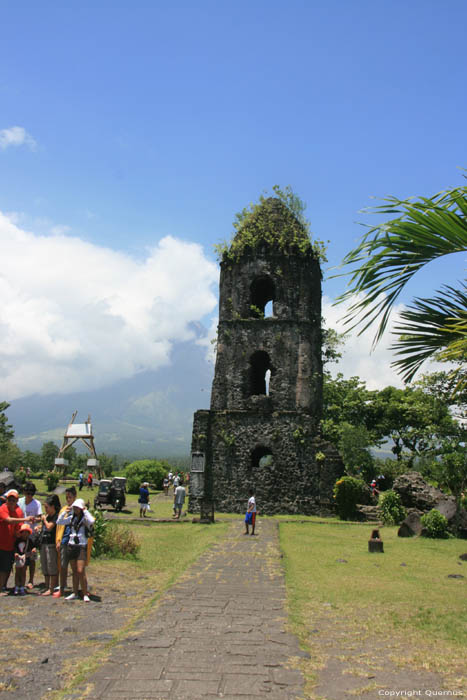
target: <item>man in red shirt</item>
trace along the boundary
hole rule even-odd
[[[10,573],[14,558],[14,552],[16,533],[22,523],[26,521],[34,521],[34,516],[24,517],[23,511],[17,506],[19,495],[16,490],[12,489],[5,493],[6,503],[0,506],[0,594],[6,594],[6,584]]]

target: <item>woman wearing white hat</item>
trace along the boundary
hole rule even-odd
[[[88,560],[88,542],[95,519],[86,508],[84,500],[77,498],[57,520],[57,525],[70,525],[71,529],[68,545],[68,558],[71,566],[73,579],[73,593],[66,597],[66,600],[73,600],[77,598],[79,589],[81,587],[84,602],[90,602],[88,591],[86,573],[86,567]]]

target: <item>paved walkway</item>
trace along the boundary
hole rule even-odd
[[[297,639],[286,631],[285,584],[280,562],[277,522],[261,520],[257,528],[257,537],[243,536],[240,522],[233,523],[227,537],[202,556],[163,597],[159,605],[132,631],[131,636],[115,648],[110,659],[83,685],[67,696],[66,700],[85,697],[95,699],[159,699],[193,700],[199,698],[216,698],[245,700],[265,697],[271,700],[291,700],[303,696],[303,679],[300,672],[292,668],[294,658],[303,657]]]

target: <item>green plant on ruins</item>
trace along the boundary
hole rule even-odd
[[[215,246],[216,253],[221,261],[225,262],[238,260],[247,248],[255,250],[262,242],[279,248],[282,253],[286,255],[291,247],[298,249],[300,253],[305,254],[313,252],[320,261],[326,261],[326,247],[323,241],[311,239],[310,222],[304,217],[305,204],[292,190],[289,185],[283,189],[278,185],[274,185],[272,197],[279,201],[284,205],[282,209],[273,213],[271,208],[266,205],[272,198],[265,192],[260,196],[258,203],[250,205],[235,215],[234,234],[231,241],[224,241]]]
[[[438,510],[433,509],[421,517],[421,522],[424,529],[423,534],[427,537],[435,539],[445,539],[449,537],[448,528],[448,522],[445,516],[441,514]]]
[[[355,518],[357,514],[356,504],[363,503],[367,500],[365,481],[349,476],[345,476],[336,481],[333,492],[336,508],[340,519],[345,520],[349,520]]]
[[[380,496],[378,505],[384,525],[396,525],[401,523],[406,516],[406,511],[401,502],[399,494],[392,490],[390,490],[385,492]]]

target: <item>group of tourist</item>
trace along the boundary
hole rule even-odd
[[[167,476],[163,479],[163,489],[165,494],[168,495],[169,487],[173,486],[174,501],[173,506],[173,518],[180,519],[186,496],[186,490],[184,486],[184,481],[183,477],[179,472],[175,475],[170,471]],[[140,485],[138,502],[140,507],[140,517],[146,517],[147,512],[150,510],[149,491],[149,482],[144,482]]]
[[[35,498],[36,486],[31,482],[26,482],[22,499],[14,488],[7,491],[2,498],[3,502],[0,506],[0,595],[8,594],[7,585],[13,566],[15,570],[15,577],[13,594],[22,596],[34,588],[36,561],[39,555],[44,581],[42,596],[63,597],[70,601],[78,598],[80,589],[84,602],[90,602],[86,573],[86,567],[89,562],[92,546],[92,530],[94,518],[87,509],[83,499],[78,498],[74,485],[65,490],[66,504],[62,508],[59,497],[55,494],[49,495],[44,502],[44,514],[40,501]],[[73,586],[72,592],[65,596],[69,564],[71,566]]]

